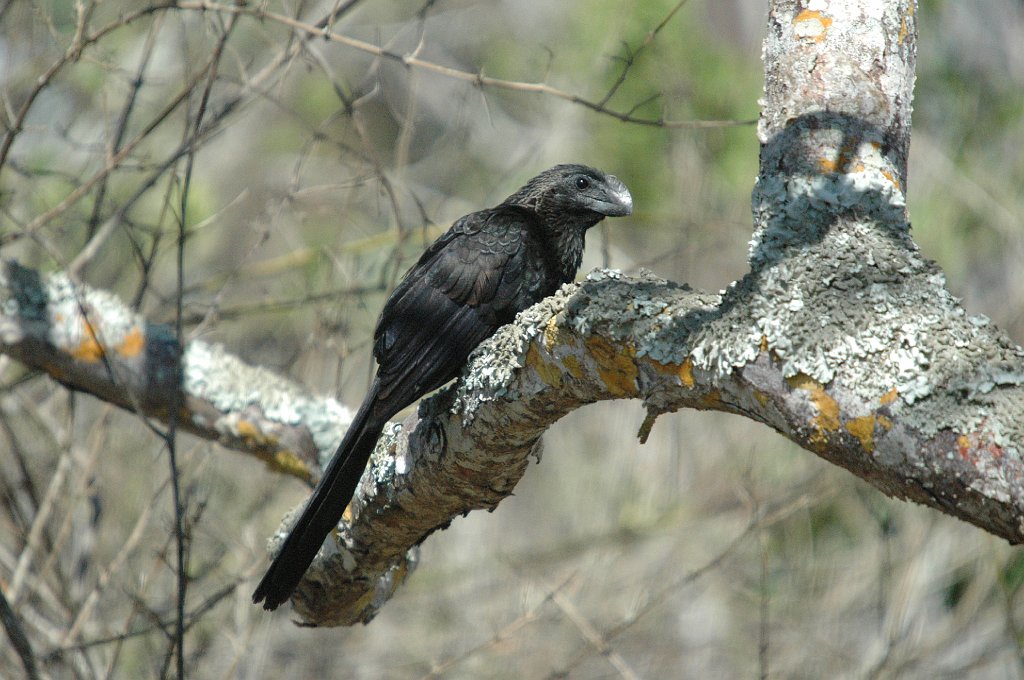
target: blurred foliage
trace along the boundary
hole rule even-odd
[[[320,39],[304,41],[276,20],[235,19],[203,110],[204,69],[232,20],[226,12],[175,10],[142,15],[64,62],[39,93],[0,173],[0,256],[49,269],[65,269],[94,238],[97,249],[77,274],[132,301],[156,321],[172,318],[186,153],[194,151],[184,272],[187,331],[354,404],[370,376],[368,337],[384,295],[420,249],[460,214],[496,203],[537,170],[576,159],[618,174],[632,190],[638,210],[629,220],[601,226],[592,237],[585,266],[648,267],[668,278],[717,291],[744,272],[758,146],[752,126],[688,129],[629,124],[557,97],[478,86]],[[264,538],[306,491],[211,445],[189,441],[183,462],[192,542],[190,607],[205,613],[188,638],[192,677],[336,676],[341,677],[604,677],[617,672],[610,649],[642,677],[749,676],[767,669],[779,677],[1021,677],[1021,553],[949,518],[883,497],[876,491],[749,421],[690,411],[659,419],[646,447],[635,442],[642,414],[636,404],[600,404],[573,413],[547,435],[545,459],[494,514],[472,515],[425,542],[422,567],[370,627],[341,631],[303,631],[248,604],[251,583],[265,564]],[[58,510],[44,532],[53,557],[37,567],[30,635],[53,677],[156,677],[167,645],[152,624],[173,610],[166,463],[157,441],[137,420],[4,364],[0,461],[7,513],[0,535],[0,573],[6,581],[59,460],[74,460]],[[358,3],[333,26],[336,32],[469,73],[548,85],[597,102],[626,74],[607,106],[644,119],[747,121],[757,117],[765,2],[690,0],[645,44],[676,2],[439,1]],[[909,199],[916,238],[926,256],[937,259],[969,310],[987,314],[1019,340],[1024,337],[1024,314],[1007,301],[1023,299],[1024,134],[1024,9],[1014,0],[974,3],[922,0]],[[87,33],[145,7],[135,2],[62,2],[0,4],[0,87],[5,133],[47,69],[65,59],[84,7]],[[114,147],[134,149],[57,217],[15,237],[104,168]],[[312,22],[331,4],[268,2],[259,7]],[[589,642],[585,623],[602,633],[608,650]],[[62,637],[79,612],[85,617],[73,635]],[[750,528],[758,511],[770,519]]]

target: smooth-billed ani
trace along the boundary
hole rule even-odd
[[[370,389],[304,510],[252,597],[270,611],[289,598],[331,530],[337,525],[353,495],[384,424],[400,410],[459,375],[472,349],[521,311],[555,292],[560,285],[573,280],[581,263],[586,231],[607,216],[623,216],[632,213],[632,197],[623,183],[615,177],[583,165],[558,165],[536,176],[498,206],[463,216],[430,246],[407,273],[386,302],[374,333],[374,354],[379,366]]]

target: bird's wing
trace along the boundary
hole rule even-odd
[[[456,376],[472,349],[502,325],[510,321],[523,306],[527,288],[536,288],[524,250],[524,233],[535,216],[527,210],[505,207],[470,214],[462,218],[427,250],[405,276],[385,305],[376,329],[374,353],[378,362],[379,400],[397,410]]]

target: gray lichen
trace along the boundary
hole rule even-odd
[[[352,412],[333,398],[312,397],[297,384],[260,367],[251,366],[225,351],[221,345],[194,341],[188,345],[183,358],[183,388],[186,393],[208,401],[221,413],[240,414],[255,406],[269,420],[290,425],[306,425],[324,462],[332,454],[352,417]],[[223,426],[231,425],[226,421]]]
[[[522,368],[522,359],[529,342],[542,332],[547,321],[562,310],[568,298],[576,288],[576,284],[565,284],[552,296],[519,313],[513,323],[506,325],[475,349],[468,359],[468,367],[459,381],[451,408],[452,413],[462,413],[465,427],[471,424],[481,403],[503,399],[514,400],[517,395],[508,389],[517,370]]]
[[[130,333],[141,333],[145,327],[145,320],[126,306],[114,295],[105,291],[77,286],[65,273],[53,273],[45,279],[45,308],[48,312],[50,341],[55,346],[73,350],[95,340],[107,348],[117,347],[123,343]],[[88,322],[74,323],[81,318],[83,310],[88,316]]]

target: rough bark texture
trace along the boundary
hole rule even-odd
[[[806,442],[820,454],[862,476],[892,495],[914,499],[984,526],[1016,543],[1021,540],[1021,350],[982,317],[969,317],[945,288],[943,276],[934,264],[921,258],[910,236],[905,200],[916,38],[914,1],[894,2],[773,2],[765,44],[766,88],[758,134],[762,144],[760,173],[753,197],[755,232],[750,255],[752,272],[727,295],[753,310],[765,345],[791,385],[807,392],[820,435]],[[843,428],[860,446],[836,446],[834,425]],[[725,363],[734,363],[738,347],[726,351]]]
[[[298,385],[261,368],[249,366],[219,346],[194,340],[182,351],[173,331],[165,325],[151,324],[112,295],[73,283],[64,273],[44,275],[9,261],[0,265],[0,351],[38,369],[71,388],[84,391],[143,416],[168,421],[172,390],[180,388],[178,425],[188,432],[258,456],[273,467],[310,481],[318,477],[322,460],[331,455],[352,414],[335,400],[310,395]]]
[[[422,402],[416,414],[386,431],[334,541],[329,539],[292,601],[299,616],[310,625],[341,625],[370,621],[415,565],[420,541],[470,509],[493,508],[512,492],[548,426],[580,405],[602,399],[643,398],[650,415],[641,432],[643,437],[659,414],[685,407],[729,411],[765,423],[793,441],[864,478],[889,495],[914,500],[949,513],[1015,543],[1024,542],[1024,425],[1024,353],[984,318],[969,316],[946,290],[941,271],[922,258],[910,237],[905,198],[915,51],[915,2],[772,2],[765,45],[766,87],[760,124],[761,170],[753,195],[754,231],[749,273],[718,296],[657,279],[600,272],[526,311],[478,349],[459,383]],[[305,397],[297,387],[196,342],[180,354],[171,334],[130,314],[107,296],[9,264],[0,283],[0,350],[48,372],[63,383],[157,418],[178,374],[187,405],[181,421],[196,433],[257,454],[293,472],[315,477],[317,453],[330,452],[348,418],[335,402]]]

